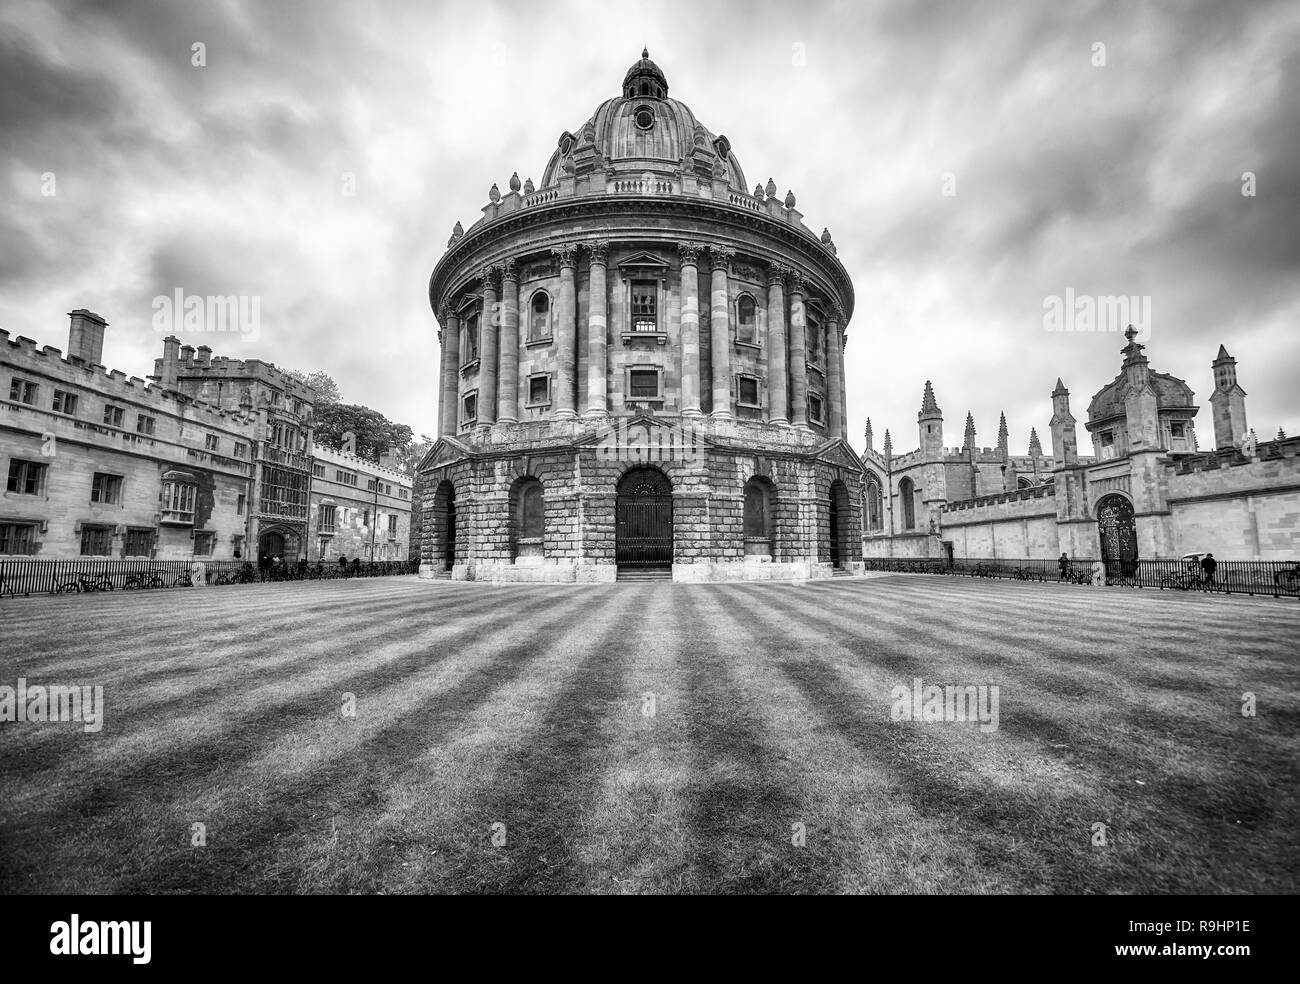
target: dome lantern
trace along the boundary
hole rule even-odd
[[[628,99],[641,98],[663,99],[668,95],[668,84],[662,70],[649,58],[648,49],[643,48],[641,59],[628,70],[623,82],[623,96]]]

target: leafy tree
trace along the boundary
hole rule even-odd
[[[318,409],[324,405],[340,403],[342,399],[340,390],[337,384],[329,374],[321,370],[317,370],[308,374],[298,370],[289,370],[288,375],[313,387],[317,396],[314,406]]]
[[[318,443],[337,450],[343,447],[343,435],[350,430],[355,436],[355,453],[358,457],[376,459],[394,445],[401,461],[413,443],[413,431],[408,425],[391,422],[381,413],[368,407],[341,403],[328,403],[316,406],[314,417],[315,423],[315,439]]]

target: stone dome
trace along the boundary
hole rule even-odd
[[[1093,423],[1124,416],[1129,386],[1125,374],[1121,373],[1115,380],[1105,386],[1094,395],[1088,409],[1089,422]],[[1180,408],[1190,408],[1194,406],[1194,392],[1185,381],[1169,374],[1149,370],[1148,376],[1150,384],[1155,391],[1158,411]]]
[[[574,171],[585,165],[602,165],[608,170],[638,174],[646,172],[668,176],[693,162],[698,168],[700,159],[716,160],[725,171],[728,187],[742,193],[748,193],[744,172],[726,137],[716,134],[700,123],[686,103],[667,97],[668,85],[662,70],[644,54],[626,73],[621,96],[605,100],[575,133],[564,131],[537,187],[545,189],[558,183],[561,173]]]

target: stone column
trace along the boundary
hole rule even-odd
[[[833,308],[827,323],[825,343],[827,347],[825,364],[827,371],[827,413],[828,435],[832,438],[843,438],[844,434],[841,400],[841,365],[842,347],[840,339],[840,315],[838,309]]]
[[[559,260],[561,284],[557,304],[557,361],[555,405],[555,417],[560,418],[576,418],[576,295],[574,269],[576,248],[575,244],[565,244],[550,251]]]
[[[701,417],[700,400],[700,359],[698,273],[698,256],[702,248],[699,243],[683,242],[678,245],[681,267],[681,386],[682,416]]]
[[[779,266],[771,266],[768,272],[767,335],[769,390],[769,418],[771,422],[782,425],[789,424],[788,367],[784,288],[784,272]]]
[[[447,352],[445,347],[443,330],[440,326],[436,332],[439,349],[440,358],[438,378],[439,382],[439,397],[437,409],[437,427],[436,434],[440,436],[444,434],[445,404],[445,389],[447,374],[446,370],[447,364]],[[440,312],[437,318],[442,319],[444,313]]]
[[[443,325],[443,352],[440,401],[441,409],[441,420],[440,435],[454,436],[458,432],[460,349],[460,325],[458,316],[444,305],[440,312],[440,319]]]
[[[712,275],[711,288],[711,317],[713,397],[712,418],[726,419],[731,417],[731,359],[732,345],[730,331],[728,276],[729,264],[735,250],[720,246],[710,246]]]
[[[497,423],[518,423],[519,314],[518,301],[518,276],[514,259],[505,259],[500,267],[502,272],[500,334],[500,372],[497,407]]]
[[[842,309],[837,308],[836,312],[840,336],[838,350],[839,372],[839,391],[838,398],[844,435],[848,437],[849,425],[849,418],[847,412],[847,382],[846,375],[845,350],[847,338],[847,330]]]
[[[789,367],[790,387],[791,421],[793,425],[807,429],[807,366],[805,332],[804,289],[804,277],[796,270],[786,270],[790,283]]]
[[[588,331],[587,408],[584,417],[598,419],[607,416],[607,289],[606,282],[608,242],[599,240],[586,244],[590,252],[589,300]]]
[[[495,284],[497,266],[485,266],[482,272],[482,310],[480,321],[481,332],[479,386],[477,402],[477,424],[490,426],[495,422],[497,410],[498,354],[498,338],[500,326],[500,315]]]

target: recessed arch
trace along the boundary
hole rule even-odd
[[[752,293],[745,291],[737,297],[736,304],[737,341],[742,343],[756,344],[758,339],[758,302]]]
[[[553,308],[551,296],[545,289],[539,288],[530,296],[527,307],[528,315],[527,337],[530,342],[552,337],[552,314]]]
[[[777,491],[773,482],[765,476],[753,476],[746,482],[743,491],[743,535],[745,556],[773,557],[776,537],[775,524],[775,511]]]
[[[545,556],[545,496],[543,484],[535,477],[525,476],[518,479],[512,484],[509,495],[511,546],[512,559],[518,562],[523,559]]]
[[[851,526],[851,500],[847,485],[842,479],[836,478],[830,483],[828,491],[828,526],[827,533],[831,563],[834,568],[843,568],[846,559],[854,553],[847,549],[846,538]]]
[[[615,541],[616,563],[620,569],[670,570],[673,562],[673,518],[672,485],[666,473],[654,467],[636,466],[625,471],[616,485],[616,530]]]
[[[915,484],[910,477],[904,477],[899,481],[898,488],[901,516],[901,529],[906,530],[911,530],[916,528]]]
[[[432,515],[433,541],[431,562],[436,571],[449,571],[454,567],[456,552],[456,504],[455,487],[451,481],[444,479],[435,488],[431,511]]]

